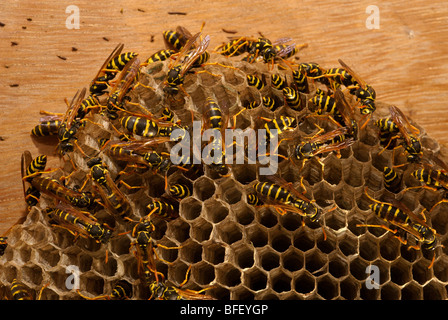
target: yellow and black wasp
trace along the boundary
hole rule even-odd
[[[78,294],[83,298],[89,300],[126,300],[132,298],[133,293],[132,286],[128,281],[124,280],[118,280],[114,286],[111,293],[94,297],[89,297],[82,294],[81,294],[80,290],[77,290]]]
[[[301,111],[303,108],[302,100],[300,94],[297,90],[292,87],[287,86],[282,90],[283,96],[285,100],[287,106],[296,111]]]
[[[431,153],[429,153],[425,163],[422,164],[422,168],[420,168],[412,172],[411,175],[416,179],[424,184],[424,186],[431,188],[443,189],[448,190],[448,166],[445,162],[435,155]]]
[[[134,82],[138,82],[138,78],[140,73],[140,60],[136,57],[135,57],[129,61],[120,73],[120,74],[116,80],[114,85],[110,92],[106,105],[106,109],[105,113],[108,118],[112,120],[118,118],[118,111],[124,109],[123,106],[125,100],[129,101],[129,98],[127,96],[134,86],[133,87]]]
[[[325,77],[324,77],[326,70],[317,63],[313,62],[309,63],[301,63],[298,68],[298,72],[303,74],[308,78],[314,80],[323,84],[327,86],[327,88],[331,88],[329,79]]]
[[[366,187],[365,193],[369,199],[376,203],[370,205],[371,210],[381,219],[389,223],[390,226],[366,224],[358,224],[359,227],[377,227],[382,228],[392,233],[399,241],[405,245],[408,245],[407,236],[409,234],[413,236],[419,245],[409,246],[409,248],[433,251],[438,245],[437,233],[434,229],[427,225],[424,211],[420,213],[420,217],[414,213],[402,203],[395,199],[387,197],[385,202],[378,201],[369,195]],[[435,259],[435,255],[434,253],[432,260],[428,268],[431,268]]]
[[[295,152],[295,156],[298,160],[302,160],[309,159],[327,152],[339,151],[352,145],[356,140],[351,136],[347,127],[342,127],[323,134],[319,134],[311,138],[310,140],[299,143],[296,147]]]
[[[419,162],[423,154],[422,148],[420,140],[417,135],[419,134],[419,130],[410,124],[407,118],[399,108],[395,106],[390,106],[389,108],[392,120],[397,126],[401,135],[404,140],[402,144],[404,148],[407,153],[407,162]]]
[[[171,65],[168,72],[167,77],[164,83],[164,92],[170,95],[174,95],[179,92],[179,88],[183,83],[185,74],[190,71],[194,64],[199,59],[201,55],[205,53],[207,49],[210,42],[210,35],[205,36],[199,45],[191,52],[189,52],[190,49],[202,33],[198,33],[188,40],[188,41],[183,47],[175,61]],[[187,55],[188,53],[188,59],[185,59]]]
[[[82,212],[66,204],[60,203],[53,207],[47,207],[45,211],[51,221],[55,222],[57,226],[67,230],[76,237],[80,236],[86,238],[90,238],[99,243],[107,243],[112,235],[112,230],[105,226],[98,223],[94,217],[88,212]]]
[[[125,194],[122,193],[112,178],[109,171],[100,158],[96,157],[91,159],[87,163],[87,165],[90,169],[90,177],[92,178],[95,189],[100,196],[107,211],[119,219],[123,219],[132,215],[133,210],[131,205]]]
[[[47,160],[47,155],[41,155],[33,159],[30,152],[26,150],[22,153],[21,162],[22,185],[24,194],[25,202],[27,205],[27,209],[28,211],[39,202],[40,195],[40,191],[38,189],[31,185],[31,180],[36,177],[38,177],[41,173],[45,171]]]
[[[186,276],[183,282],[177,286],[167,284],[166,281],[153,281],[149,284],[149,288],[151,295],[149,299],[160,300],[216,300],[211,296],[202,293],[211,288],[207,288],[197,291],[189,289],[181,289],[187,283],[188,279],[188,275],[191,269],[190,265],[187,271]]]
[[[360,112],[364,115],[368,115],[372,113],[376,110],[375,101],[376,97],[376,93],[373,87],[365,83],[365,81],[360,77],[344,62],[340,59],[338,59],[339,62],[344,69],[352,76],[353,84],[346,87],[351,90],[349,91],[356,96],[357,100],[361,102]]]
[[[7,240],[8,238],[4,236],[3,236],[1,237],[0,238],[0,256],[4,255],[4,253],[8,245]]]
[[[123,44],[118,44],[112,52],[105,61],[91,82],[89,86],[89,90],[91,95],[100,96],[106,93],[109,86],[109,81],[115,77],[115,73],[109,68],[112,68],[111,62],[118,58],[124,46]]]
[[[309,88],[306,73],[302,71],[298,70],[293,70],[292,73],[293,82],[295,86],[298,91],[306,94],[309,93]]]
[[[60,184],[58,180],[47,177],[34,177],[31,181],[31,185],[40,192],[58,200],[71,204],[73,206],[80,208],[93,208],[96,204],[95,200],[90,192],[80,192],[80,191],[71,189]]]
[[[248,85],[254,87],[260,91],[265,87],[265,83],[264,79],[254,75],[247,75],[247,81]]]
[[[385,149],[391,149],[395,148],[397,140],[399,129],[398,127],[391,117],[385,117],[387,118],[382,118],[375,121],[373,124],[379,128],[379,133],[380,145]]]
[[[393,193],[396,193],[400,191],[401,187],[402,176],[393,168],[391,167],[385,166],[383,170],[383,177],[384,187],[389,191]]]

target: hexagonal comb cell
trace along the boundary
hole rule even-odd
[[[281,143],[276,151],[280,156],[276,174],[303,194],[292,193],[293,197],[306,198],[324,211],[318,222],[311,222],[297,211],[290,210],[291,202],[283,205],[277,201],[267,201],[264,206],[251,206],[245,198],[256,182],[271,181],[258,170],[266,164],[228,163],[225,172],[208,165],[198,164],[190,168],[169,166],[167,158],[156,168],[149,169],[141,159],[137,165],[115,159],[106,148],[99,150],[98,138],[105,138],[120,142],[118,132],[126,132],[119,120],[113,122],[114,130],[108,117],[99,113],[90,114],[92,122],[79,129],[78,144],[88,155],[98,154],[108,167],[113,181],[117,183],[130,202],[133,210],[132,217],[124,222],[116,221],[103,206],[91,210],[97,220],[108,225],[113,231],[107,244],[98,243],[84,234],[78,234],[66,225],[57,228],[46,218],[45,209],[54,200],[47,195],[31,210],[23,224],[15,226],[8,235],[9,245],[0,260],[0,288],[7,290],[14,278],[21,278],[36,294],[44,284],[50,284],[43,291],[43,299],[81,299],[80,295],[66,286],[67,270],[74,266],[80,270],[80,290],[90,297],[110,293],[116,281],[123,279],[132,284],[133,299],[147,299],[149,288],[145,288],[138,242],[150,235],[155,247],[155,267],[159,276],[175,285],[183,283],[188,290],[202,290],[218,299],[447,299],[448,202],[442,201],[445,191],[416,188],[394,194],[384,189],[383,167],[395,167],[402,177],[402,187],[419,187],[423,182],[410,175],[420,164],[406,164],[407,155],[402,146],[394,150],[383,150],[375,121],[387,113],[388,105],[375,100],[377,108],[353,145],[335,152],[325,152],[305,161],[296,159],[295,150],[299,142],[316,138],[320,134],[341,127],[327,116],[315,117],[316,106],[310,102],[318,88],[327,92],[327,87],[317,79],[307,81],[311,93],[300,95],[305,108],[298,112],[285,104],[282,92],[271,87],[271,74],[276,73],[292,82],[291,70],[274,64],[268,68],[261,62],[248,63],[237,57],[227,57],[211,52],[210,64],[195,68],[194,73],[187,73],[178,94],[170,97],[163,89],[171,60],[142,67],[140,82],[153,88],[138,85],[127,96],[123,107],[136,114],[144,113],[159,117],[166,108],[174,113],[173,123],[185,126],[190,134],[195,130],[192,119],[200,121],[199,131],[211,126],[204,110],[208,98],[215,99],[229,128],[235,124],[235,129],[263,129],[290,117],[295,118],[297,125],[280,133]],[[369,195],[382,202],[393,196],[417,215],[426,209],[426,224],[437,232],[438,247],[434,251],[414,249],[418,242],[410,232],[405,236],[399,231],[395,234],[378,227],[360,225],[379,225],[397,227],[377,217],[370,207],[373,202],[365,194],[366,187]],[[85,189],[97,195],[88,177],[89,172],[85,158],[76,148],[69,156],[77,170],[68,161],[57,172],[44,174],[53,178],[70,177],[69,187],[86,182]],[[170,219],[154,214],[149,217],[154,225],[146,230],[136,230],[137,223],[144,223],[147,203],[160,198],[172,202],[175,219]],[[134,135],[122,146],[138,146],[138,153],[151,149],[166,157],[175,142],[161,142]],[[443,158],[444,150],[420,128],[411,121],[419,129],[425,160],[427,151]],[[166,182],[168,187],[178,182],[186,185],[192,193],[180,200],[166,193]],[[377,291],[366,287],[368,268],[374,266],[379,269],[380,287]],[[260,76],[266,83],[262,90],[247,85],[248,74]],[[262,102],[268,95],[281,105],[276,111],[269,110]],[[347,102],[358,110],[356,98],[346,91]],[[170,127],[168,117],[159,123],[166,130]],[[364,123],[365,119],[355,111],[355,120]],[[237,149],[246,156],[250,148]],[[123,181],[137,188],[125,188]],[[102,106],[106,101],[100,96]]]

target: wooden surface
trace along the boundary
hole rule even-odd
[[[30,129],[38,123],[40,109],[62,112],[66,109],[64,98],[71,98],[78,89],[87,86],[105,59],[118,42],[124,42],[126,51],[137,51],[144,58],[163,47],[162,31],[181,25],[193,31],[199,30],[201,23],[206,22],[204,32],[212,37],[212,48],[226,40],[227,35],[222,29],[236,30],[238,35],[257,36],[259,31],[269,38],[292,37],[296,43],[307,42],[310,46],[299,55],[302,62],[317,62],[326,67],[338,66],[337,59],[342,58],[376,89],[378,100],[400,106],[434,138],[448,147],[448,110],[446,106],[448,99],[448,7],[445,1],[393,1],[321,1],[318,7],[313,0],[253,1],[155,1],[109,1],[107,6],[95,1],[55,1],[5,0],[0,3],[0,70],[0,135],[4,140],[0,142],[0,235],[25,212],[20,173],[20,158],[23,150],[30,150],[33,156],[42,153],[52,155],[55,147],[30,138]],[[80,9],[80,29],[66,29],[66,8],[74,4]],[[366,29],[366,7],[372,4],[379,8],[380,28],[375,30]],[[183,12],[187,15],[172,15],[167,12]],[[48,164],[58,163],[54,156]]]

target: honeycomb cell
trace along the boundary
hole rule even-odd
[[[212,197],[215,193],[215,186],[212,180],[206,177],[201,177],[194,181],[193,188],[193,192],[196,197],[200,200],[203,201],[208,199]]]
[[[381,300],[399,300],[401,297],[401,292],[400,287],[390,282],[381,287],[381,291],[380,294]]]
[[[313,239],[313,235],[311,231],[310,233],[308,229],[302,228],[295,232],[293,238],[293,246],[298,249],[304,252],[314,248],[315,244],[315,242]]]
[[[177,242],[182,243],[185,241],[190,238],[190,234],[191,228],[190,224],[185,221],[182,219],[175,219],[175,220],[169,223],[167,227],[166,234],[170,236],[177,241]],[[195,230],[195,234],[201,235],[200,230]],[[205,235],[209,234],[207,229]],[[195,225],[201,225],[201,223],[200,222]]]
[[[209,239],[210,239],[211,233],[213,229],[213,228],[212,224],[211,224],[201,217],[192,222],[191,225],[191,229],[190,233],[191,237],[199,242],[205,241]]]
[[[233,290],[233,295],[232,300],[254,300],[254,294],[245,287],[243,286],[239,286]]]
[[[325,268],[328,262],[327,257],[318,250],[311,250],[305,254],[305,267],[310,273],[314,274],[318,272],[320,273],[324,273],[325,272],[324,268]]]
[[[380,249],[380,254],[382,258],[389,261],[393,261],[397,259],[400,255],[400,248],[401,244],[399,240],[396,238],[386,237],[381,239],[379,243]]]
[[[180,249],[180,254],[181,260],[189,264],[193,264],[202,260],[202,256],[203,250],[201,244],[193,240],[190,240],[185,243],[183,243],[181,248]],[[169,261],[174,261],[173,259]],[[175,250],[171,250],[169,251],[173,251]]]
[[[350,262],[350,274],[354,276],[357,279],[361,281],[365,280],[368,276],[366,272],[367,268],[370,264],[361,258],[357,257],[351,261]]]
[[[443,282],[447,282],[448,280],[448,273],[447,262],[445,258],[438,259],[440,260],[435,261],[433,268],[434,268],[434,276],[438,279]]]
[[[217,265],[225,261],[225,251],[226,251],[225,247],[218,243],[205,243],[203,244],[204,250],[204,260],[214,265]]]
[[[402,285],[410,281],[412,277],[411,272],[411,267],[408,262],[402,259],[397,259],[399,260],[395,261],[391,264],[390,271],[391,278],[392,282],[393,282],[397,284]]]
[[[241,225],[248,225],[254,221],[255,217],[255,210],[250,206],[244,203],[241,202],[235,205],[234,204],[233,210],[235,213],[235,217],[237,222]]]
[[[317,279],[317,293],[325,299],[328,300],[334,299],[339,294],[338,290],[338,286],[336,280],[329,275],[326,275]]]
[[[289,235],[285,234],[283,230],[276,230],[279,232],[272,232],[271,235],[271,239],[270,244],[272,248],[278,252],[283,252],[287,250],[290,247],[291,243],[291,239]]]
[[[240,201],[242,197],[242,192],[238,186],[233,180],[229,179],[221,184],[219,192],[221,195],[221,199],[227,203],[231,205],[236,203]]]
[[[365,234],[359,238],[359,253],[361,257],[368,261],[372,261],[376,259],[379,255],[379,252],[376,239],[372,236],[368,234]]]
[[[279,217],[279,221],[282,227],[290,231],[294,231],[301,227],[302,223],[302,217],[296,213],[288,212]]]
[[[328,271],[333,277],[337,279],[346,276],[349,272],[349,265],[345,257],[339,256],[340,255],[335,255],[329,259]]]
[[[228,215],[229,214],[229,210],[224,204],[219,201],[210,199],[204,202],[204,206],[205,218],[209,221],[213,223],[218,223],[225,219]]]
[[[338,238],[338,246],[340,251],[347,257],[358,253],[358,240],[353,234],[349,233],[345,233],[345,234]]]
[[[423,297],[423,288],[415,282],[413,281],[412,281],[408,283],[401,289],[401,296],[402,300],[421,300]]]
[[[295,291],[296,291],[303,294],[308,294],[312,292],[315,289],[316,283],[315,277],[313,276],[308,272],[304,272],[300,274],[299,274],[294,281],[294,287]]]
[[[446,299],[446,292],[444,286],[438,282],[434,280],[433,280],[423,286],[423,299],[426,300],[439,300]]]
[[[189,197],[181,201],[180,205],[180,209],[179,213],[181,217],[188,221],[193,220],[200,216],[202,211],[202,202],[199,201],[191,197]]]
[[[291,277],[279,269],[275,269],[277,270],[272,271],[270,275],[270,282],[273,290],[278,293],[286,292],[291,290],[291,284],[292,280]]]
[[[235,180],[244,185],[246,185],[256,180],[256,168],[251,166],[234,165],[232,168],[232,173]]]
[[[412,279],[416,281],[420,284],[423,285],[433,277],[432,271],[433,270],[428,268],[429,264],[420,259],[421,260],[419,260],[412,264]]]
[[[356,299],[358,294],[360,290],[360,283],[350,276],[341,281],[339,284],[340,289],[340,296],[345,299],[349,300],[353,300]]]
[[[255,247],[263,247],[268,244],[268,234],[264,227],[257,225],[250,225],[246,230],[246,236],[248,240],[248,242],[252,244]]]
[[[280,266],[280,255],[276,252],[270,249],[264,248],[260,250],[258,250],[258,257],[259,263],[263,269],[264,270],[269,271],[276,268]]]
[[[194,266],[191,272],[192,272],[192,277],[197,284],[201,286],[206,286],[213,282],[215,279],[215,268],[211,265],[204,261],[202,261],[195,265]]]
[[[266,272],[256,267],[255,267],[248,270],[243,273],[243,284],[253,291],[258,291],[266,289],[267,287],[268,278]]]
[[[254,257],[254,253],[253,249],[248,246],[244,245],[240,246],[233,248],[235,264],[242,269],[249,268],[253,266],[255,262]]]
[[[215,269],[216,275],[216,280],[221,284],[228,287],[234,287],[240,284],[241,282],[241,271],[233,266],[232,264],[226,263],[224,264],[219,266]]]
[[[298,250],[292,247],[289,249],[281,255],[281,264],[283,267],[285,269],[292,272],[297,271],[303,268],[304,264],[304,257],[302,253]]]
[[[229,222],[225,224],[221,223],[217,231],[217,233],[220,239],[224,242],[230,245],[231,244],[240,240],[243,238],[243,233],[239,225],[233,222],[234,221],[229,221]]]
[[[38,285],[42,283],[43,277],[43,273],[42,268],[36,265],[29,265],[21,267],[21,271],[22,277],[24,281],[26,281],[35,285]]]
[[[258,218],[257,218],[261,225],[265,226],[266,228],[270,228],[275,226],[278,222],[278,213],[273,209],[269,207],[263,207],[258,210]]]
[[[52,268],[56,266],[60,260],[60,254],[58,250],[53,246],[48,244],[48,245],[42,248],[41,249],[41,250],[37,252],[37,260],[40,265],[44,268],[48,269]]]
[[[342,210],[336,209],[325,213],[325,218],[324,216],[325,222],[325,226],[326,226],[331,229],[336,231],[341,229],[345,227],[346,225],[346,216],[344,212]]]

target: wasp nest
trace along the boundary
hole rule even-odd
[[[204,120],[204,106],[208,98],[212,98],[232,116],[255,101],[257,107],[242,111],[236,118],[236,128],[263,128],[264,118],[273,119],[283,115],[297,118],[298,125],[286,134],[288,139],[280,143],[278,176],[291,183],[296,190],[306,191],[305,196],[314,201],[323,211],[320,225],[304,219],[296,212],[279,213],[275,205],[255,207],[248,203],[247,195],[254,193],[254,183],[268,180],[259,173],[260,164],[228,164],[228,175],[221,175],[207,165],[202,165],[201,171],[169,170],[167,184],[181,183],[189,187],[192,194],[179,201],[177,218],[169,220],[152,215],[155,230],[152,236],[157,247],[156,269],[171,284],[180,286],[189,270],[189,277],[182,289],[198,290],[209,288],[206,293],[216,299],[447,299],[448,263],[444,248],[438,246],[434,252],[411,249],[390,232],[381,228],[363,227],[359,224],[388,225],[374,214],[369,206],[373,202],[364,194],[367,186],[370,196],[380,199],[385,192],[382,169],[395,165],[404,155],[403,148],[383,151],[373,121],[388,114],[387,106],[376,101],[377,109],[367,126],[360,129],[359,139],[336,154],[330,151],[318,160],[313,158],[303,164],[297,160],[283,158],[293,156],[296,144],[318,133],[318,127],[328,131],[336,125],[327,117],[309,117],[317,108],[309,101],[318,87],[325,89],[320,83],[308,79],[309,93],[300,93],[303,109],[298,111],[285,105],[282,92],[270,86],[271,74],[278,74],[292,84],[291,70],[258,62],[251,63],[213,53],[209,61],[216,63],[197,68],[209,72],[187,73],[183,86],[178,95],[169,98],[163,90],[163,82],[168,72],[170,61],[156,62],[142,68],[138,86],[130,94],[133,111],[141,114],[145,110],[158,117],[166,106],[173,111],[180,123],[190,125],[192,120]],[[71,285],[73,269],[79,271],[79,289],[83,295],[92,297],[111,293],[116,281],[125,280],[133,286],[132,299],[147,299],[148,295],[134,251],[131,223],[112,219],[103,207],[95,216],[113,228],[113,235],[105,245],[88,238],[76,237],[65,229],[54,227],[42,209],[52,204],[52,198],[42,194],[39,204],[31,209],[24,224],[14,226],[8,236],[8,246],[0,261],[0,281],[6,291],[14,279],[19,279],[36,296],[44,285],[41,299],[81,299]],[[160,198],[165,192],[165,173],[138,168],[119,178],[135,188],[119,187],[131,203],[133,214],[131,218],[136,221],[148,213],[146,207],[150,201]],[[126,164],[100,151],[99,138],[116,139],[117,133],[104,115],[95,112],[79,131],[77,136],[79,147],[90,156],[100,155],[115,179]],[[414,212],[430,209],[444,197],[439,191],[417,188],[405,193],[400,201]],[[439,233],[441,244],[446,242],[447,225],[446,206],[442,203],[428,215],[427,223]],[[77,169],[70,177],[70,186],[81,185],[90,177],[85,157],[75,148],[70,157]],[[421,185],[410,174],[419,164],[411,164],[396,168],[402,178],[402,189]],[[419,128],[424,152],[439,153],[439,145]],[[274,113],[262,105],[265,96],[273,97],[281,105]],[[265,83],[261,90],[248,85],[247,75],[256,75]],[[73,172],[70,162],[66,161],[60,170],[52,174],[56,179]],[[378,288],[370,288],[369,266],[378,273]],[[350,104],[356,105],[355,99],[345,95]],[[115,129],[126,131],[115,121]],[[435,261],[429,269],[434,253]]]

